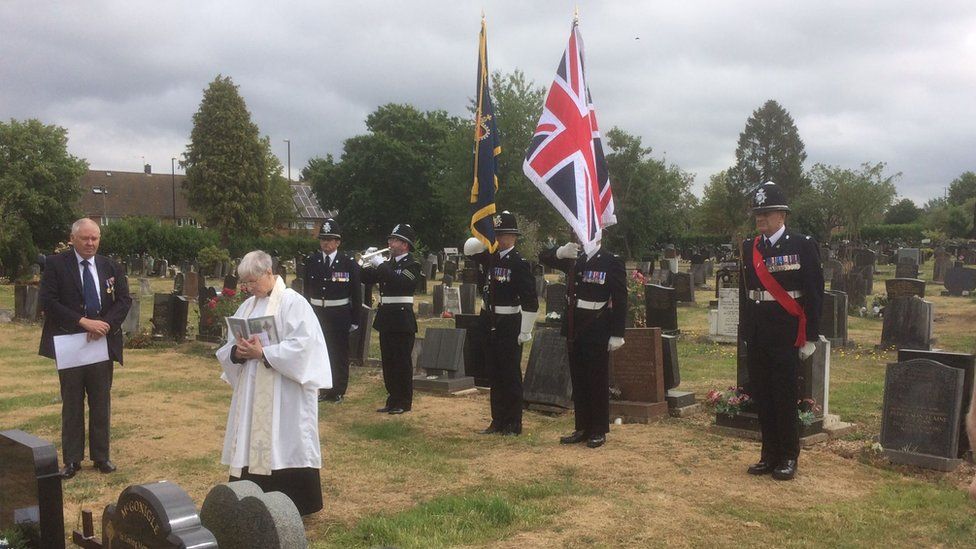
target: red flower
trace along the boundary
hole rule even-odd
[[[236,290],[229,288],[224,287],[220,293],[224,296],[228,297],[232,297],[236,295]]]
[[[210,299],[207,305],[211,310],[215,309],[217,305],[217,301],[216,297]]]

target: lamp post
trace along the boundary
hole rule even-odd
[[[287,139],[282,140],[287,144],[287,161],[288,177],[289,183],[291,180],[291,171],[290,148],[290,141],[291,140]]]
[[[175,162],[176,158],[172,156],[171,161],[171,176],[172,198],[172,204],[173,218],[174,226],[177,225],[176,204],[175,181]]]

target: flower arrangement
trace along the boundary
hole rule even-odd
[[[646,321],[645,295],[644,288],[647,283],[646,276],[639,270],[635,269],[631,276],[627,279],[628,292],[627,296],[628,306],[627,312],[628,320],[628,326],[637,327],[646,327]]]
[[[707,406],[713,408],[716,413],[734,416],[742,412],[744,407],[752,402],[751,397],[740,387],[730,387],[724,391],[712,390],[707,393],[705,402]]]
[[[215,323],[222,322],[223,317],[233,316],[243,301],[247,299],[250,295],[244,289],[236,290],[229,288],[223,288],[220,294],[212,298],[206,303],[205,307],[201,307],[201,313],[204,317],[204,324],[212,327]]]
[[[806,398],[797,401],[797,407],[798,419],[803,426],[811,426],[816,419],[816,415],[821,409],[814,399]]]

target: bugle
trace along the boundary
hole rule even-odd
[[[374,256],[385,253],[389,251],[389,247],[386,248],[369,252],[364,251],[364,252],[357,254],[357,260],[361,267],[368,259]]]

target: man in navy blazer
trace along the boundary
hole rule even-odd
[[[99,472],[109,473],[117,469],[109,458],[110,422],[110,394],[113,372],[113,360],[122,363],[123,343],[121,327],[131,304],[125,273],[113,262],[97,253],[100,240],[100,228],[92,219],[84,218],[73,223],[70,238],[73,249],[47,258],[40,286],[40,301],[45,317],[39,352],[42,356],[55,359],[54,336],[85,333],[90,341],[106,338],[110,360],[58,370],[62,401],[62,451],[65,467],[62,471],[63,478],[71,478],[80,470],[85,448],[84,403],[87,394],[89,406],[89,455]]]

